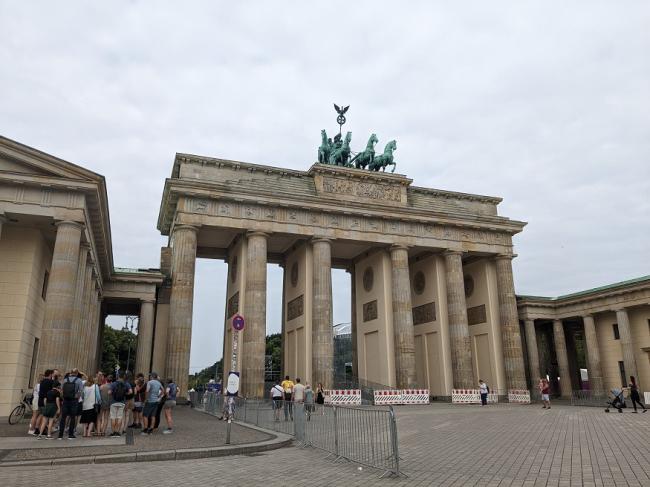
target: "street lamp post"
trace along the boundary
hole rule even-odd
[[[126,369],[125,373],[129,372],[131,344],[131,335],[133,332],[135,326],[134,323],[138,316],[126,316],[125,323],[124,328],[123,326],[123,331],[130,332],[128,336],[128,347],[127,358]]]

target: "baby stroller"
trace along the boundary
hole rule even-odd
[[[623,394],[623,390],[615,388],[611,390],[612,400],[607,402],[608,407],[604,410],[607,414],[610,410],[610,407],[617,409],[619,413],[623,413],[622,408],[626,408],[626,405]]]

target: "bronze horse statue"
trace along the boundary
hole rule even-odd
[[[329,163],[333,165],[344,166],[348,166],[349,162],[350,152],[350,145],[352,134],[351,132],[347,132],[345,138],[340,146],[336,146],[332,149],[330,154]]]
[[[331,139],[328,139],[326,131],[323,129],[321,132],[322,141],[321,145],[318,150],[318,162],[324,164],[329,164],[329,159],[332,148],[332,143]]]
[[[391,173],[394,173],[396,167],[396,163],[394,162],[393,153],[397,148],[396,141],[391,139],[385,147],[384,153],[378,156],[374,157],[374,160],[369,164],[368,169],[374,171],[379,171],[381,168],[384,172],[388,165],[393,165]]]
[[[375,145],[378,141],[377,135],[373,133],[370,137],[367,144],[366,149],[356,155],[350,160],[350,164],[354,162],[357,169],[364,169],[373,162],[375,155]]]

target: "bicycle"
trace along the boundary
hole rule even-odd
[[[21,403],[13,409],[9,416],[8,421],[11,425],[17,424],[23,420],[26,414],[31,417],[33,412],[32,405],[33,396],[29,392],[23,396]]]

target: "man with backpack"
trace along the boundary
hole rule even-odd
[[[78,406],[81,396],[83,388],[83,383],[79,377],[79,371],[75,368],[64,378],[62,386],[62,396],[61,415],[59,427],[59,434],[58,439],[62,440],[65,428],[66,420],[69,416],[68,440],[75,439],[76,417],[78,413]]]
[[[111,399],[110,414],[110,418],[112,426],[112,431],[111,436],[121,437],[126,397],[133,393],[131,385],[125,381],[124,374],[120,373],[117,381],[113,382],[109,390],[109,394]]]

